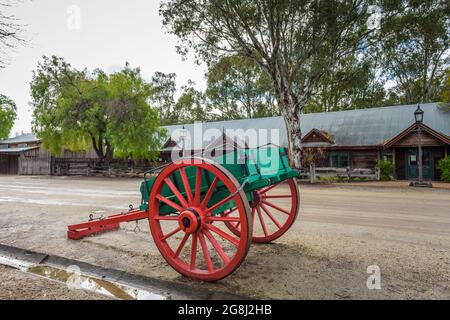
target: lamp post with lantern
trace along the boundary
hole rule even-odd
[[[181,131],[180,132],[180,137],[182,141],[182,152],[181,157],[183,157],[184,159],[185,153],[185,142],[187,135],[187,129],[186,131],[185,126],[183,126]]]
[[[415,120],[417,125],[418,143],[418,181],[414,181],[410,183],[410,186],[421,187],[432,187],[432,184],[429,182],[424,182],[423,179],[423,160],[422,141],[421,136],[422,132],[421,125],[423,123],[424,113],[419,104],[415,112],[414,113]]]

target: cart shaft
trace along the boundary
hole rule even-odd
[[[84,237],[91,235],[118,229],[120,227],[120,223],[140,220],[148,218],[148,212],[140,210],[132,210],[125,213],[115,214],[103,219],[99,219],[82,223],[68,226],[68,239],[78,240]]]

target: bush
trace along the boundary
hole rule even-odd
[[[446,182],[450,182],[450,157],[446,157],[446,158],[441,159],[438,164],[441,171],[441,180]]]
[[[393,180],[394,176],[394,171],[395,171],[393,162],[388,160],[380,160],[377,166],[380,170],[380,180],[384,181],[388,181]]]

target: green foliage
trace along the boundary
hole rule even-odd
[[[152,90],[151,100],[153,105],[157,109],[159,113],[159,117],[161,125],[169,125],[175,123],[173,117],[174,115],[173,108],[175,104],[175,100],[174,96],[177,90],[176,85],[176,74],[174,73],[165,74],[161,72],[155,72],[151,82]]]
[[[204,93],[199,91],[194,88],[195,83],[188,79],[188,84],[181,87],[181,93],[177,100],[174,98],[177,92],[176,81],[176,73],[165,74],[157,71],[152,78],[151,87],[152,85],[152,93],[150,99],[152,103],[158,111],[161,125],[170,125],[184,123],[191,123],[197,121],[206,121],[210,120],[209,111]]]
[[[216,114],[213,120],[228,120],[279,115],[276,104],[270,80],[265,72],[251,60],[247,58],[238,56],[223,57],[220,61],[210,67],[208,71],[208,84],[206,94],[210,107]]]
[[[324,176],[317,176],[316,178],[317,182],[325,184],[329,184],[333,183],[338,182],[340,181],[340,177],[336,176],[328,176],[322,175]]]
[[[157,155],[164,132],[159,127],[158,112],[151,108],[148,101],[152,93],[152,87],[142,79],[139,68],[131,69],[127,63],[124,69],[119,72],[109,75],[98,69],[92,72],[85,70],[77,70],[61,58],[54,56],[50,58],[45,57],[33,74],[31,89],[33,112],[33,128],[35,132],[42,140],[44,146],[56,155],[66,148],[76,151],[94,149],[100,159],[110,161],[114,156],[124,158],[129,157],[135,159],[142,158],[155,159]]]
[[[17,116],[16,112],[17,110],[15,103],[5,95],[0,94],[0,140],[8,138],[10,132],[14,124],[14,122]]]
[[[395,169],[394,164],[392,161],[386,160],[380,160],[377,166],[380,170],[380,180],[383,181],[389,181],[393,179],[394,177]]]
[[[194,87],[195,83],[189,80],[187,85],[182,87],[181,90],[182,92],[175,105],[173,114],[172,119],[173,123],[192,123],[196,121],[206,121],[210,120],[208,109],[205,102],[205,98],[203,93],[198,91]]]
[[[446,67],[449,63],[450,29],[450,7],[446,1],[438,0],[410,0],[406,1],[388,2],[386,7],[391,10],[395,10],[399,13],[384,21],[382,25],[382,38],[377,56],[382,60],[383,70],[388,78],[396,83],[393,91],[398,93],[399,103],[436,102],[439,98],[440,84]]]
[[[447,69],[446,71],[446,75],[443,87],[441,93],[441,100],[443,105],[449,109],[450,109],[450,69]]]
[[[450,157],[446,157],[446,158],[441,159],[438,164],[439,168],[441,171],[441,180],[446,182],[450,182]]]
[[[318,87],[323,76],[343,58],[351,54],[359,54],[360,60],[364,58],[367,46],[371,44],[376,32],[368,29],[368,7],[373,2],[368,0],[357,1],[349,0],[282,0],[278,1],[268,0],[245,1],[241,0],[171,0],[162,3],[160,9],[164,25],[169,32],[177,36],[180,41],[178,51],[185,56],[192,49],[197,61],[203,61],[209,66],[216,64],[224,57],[240,56],[248,59],[266,73],[270,81],[273,94],[276,99],[278,108],[286,123],[289,134],[289,149],[291,162],[299,168],[301,160],[301,140],[300,115]]]
[[[305,113],[314,112],[326,112],[339,111],[351,109],[361,109],[371,107],[378,107],[386,104],[385,97],[385,91],[381,80],[377,77],[376,66],[375,62],[370,59],[366,59],[361,61],[354,55],[349,55],[339,61],[337,66],[329,70],[324,76],[315,90],[311,100],[307,105],[305,109]]]

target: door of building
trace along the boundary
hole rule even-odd
[[[0,155],[0,174],[9,174],[13,175],[18,174],[18,156],[12,155]]]
[[[410,180],[418,178],[418,166],[419,162],[418,155],[418,148],[409,148],[406,153],[406,179]],[[433,155],[433,150],[424,148],[422,151],[423,155],[422,159],[423,169],[423,180],[435,180],[434,174],[435,170],[434,166],[435,166]]]

